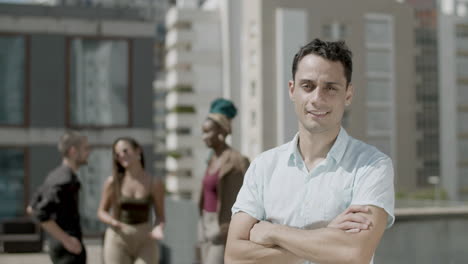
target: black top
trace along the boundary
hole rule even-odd
[[[34,217],[41,222],[51,220],[55,220],[58,225],[68,234],[77,237],[81,239],[82,233],[80,224],[79,205],[79,190],[81,185],[77,176],[67,165],[61,165],[49,173],[44,183],[40,187],[34,195],[31,202]]]
[[[121,195],[120,200],[120,211],[119,220],[124,223],[129,224],[138,224],[146,222],[149,220],[149,216],[151,203],[151,194],[145,198],[134,198],[128,197]]]

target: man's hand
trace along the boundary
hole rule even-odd
[[[274,224],[264,221],[260,221],[254,225],[250,231],[250,241],[251,241],[257,244],[267,247],[274,247],[275,245],[272,240],[270,235],[271,233],[271,229],[274,228]]]
[[[370,209],[366,206],[360,205],[352,205],[330,222],[327,227],[335,228],[340,229],[347,232],[354,232],[356,233],[362,230],[367,230],[371,224],[371,221],[365,217],[361,214],[356,213],[368,213]]]
[[[80,242],[77,238],[72,236],[68,236],[62,243],[66,250],[69,251],[69,252],[77,255],[81,253],[82,249],[82,246]]]

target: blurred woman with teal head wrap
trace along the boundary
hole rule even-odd
[[[199,228],[199,239],[201,254],[201,263],[208,264],[217,264],[224,263],[224,252],[231,215],[231,209],[234,203],[243,181],[244,175],[249,165],[249,160],[226,143],[226,136],[232,133],[231,120],[237,115],[237,110],[234,104],[229,100],[220,98],[213,101],[206,119],[202,125],[202,137],[207,147],[212,150],[212,154],[209,158],[203,181],[201,195],[199,202],[200,217]]]

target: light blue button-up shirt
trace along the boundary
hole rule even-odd
[[[387,229],[394,223],[394,175],[392,162],[390,158],[372,146],[350,137],[342,127],[336,140],[325,159],[309,172],[298,150],[298,134],[290,142],[265,152],[260,155],[253,161],[245,175],[243,184],[232,210],[233,214],[242,211],[259,220],[264,220],[274,223],[304,229],[312,229],[326,227],[329,222],[351,205],[373,205],[384,209],[388,213]]]

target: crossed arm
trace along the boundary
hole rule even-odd
[[[300,263],[306,260],[319,263],[369,263],[386,227],[387,219],[387,214],[383,209],[373,206],[352,206],[333,220],[327,227],[313,230],[303,230],[275,224],[258,220],[245,213],[241,212],[234,215],[231,221],[226,250],[225,263]]]

